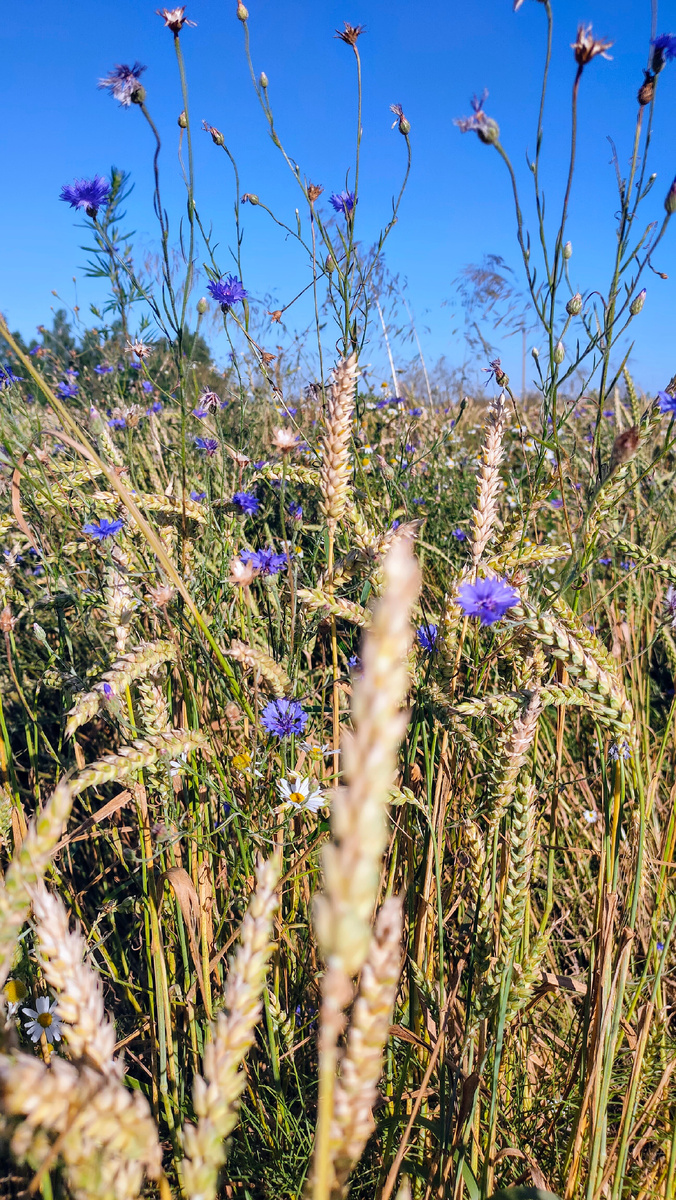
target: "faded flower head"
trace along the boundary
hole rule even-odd
[[[503,580],[498,578],[479,579],[474,583],[465,583],[459,588],[457,602],[467,617],[478,617],[483,625],[490,625],[501,619],[510,608],[519,603],[519,593]]]
[[[124,64],[116,64],[108,76],[99,80],[98,87],[102,89],[109,89],[114,99],[118,100],[121,106],[127,107],[133,103],[141,103],[145,98],[145,90],[140,82],[140,76],[147,68],[137,61],[131,66]]]
[[[309,183],[307,189],[307,194],[311,204],[314,204],[323,192],[324,188],[320,185]]]
[[[270,701],[265,707],[261,715],[261,723],[268,732],[282,739],[297,734],[303,733],[307,722],[307,716],[302,707],[300,701],[281,698]]]
[[[322,807],[324,792],[308,777],[302,778],[299,774],[293,773],[291,780],[283,779],[277,783],[277,787],[283,807],[290,807],[297,810],[305,810],[315,814]]]
[[[0,633],[9,634],[16,623],[16,619],[12,614],[11,609],[7,604],[0,613]]]
[[[147,591],[147,596],[153,605],[159,608],[166,608],[176,594],[176,589],[168,584],[164,584],[154,587],[149,587]]]
[[[207,388],[205,388],[198,397],[198,407],[205,412],[215,411],[222,407],[222,403],[220,397],[214,392]]]
[[[223,312],[227,312],[234,304],[243,300],[248,296],[241,282],[237,277],[230,274],[208,284],[208,290],[213,298],[219,303]]]
[[[400,104],[392,104],[390,107],[390,111],[395,114],[396,118],[391,127],[392,129],[398,125],[399,132],[403,135],[408,135],[410,132],[410,123],[406,117]]]
[[[475,95],[471,102],[473,113],[470,117],[454,119],[454,123],[463,133],[472,131],[476,132],[480,140],[485,144],[494,144],[498,141],[500,133],[499,127],[496,121],[485,114],[483,106],[489,94],[486,88],[480,97]]]
[[[609,751],[609,759],[616,762],[621,760],[626,761],[631,757],[631,749],[629,744],[625,738],[622,741],[616,742],[611,745]]]
[[[196,22],[189,20],[185,17],[185,6],[181,6],[173,9],[159,9],[155,12],[165,20],[165,27],[170,28],[175,35],[179,33],[184,25],[195,27]]]
[[[59,199],[68,202],[72,208],[84,209],[87,215],[93,219],[97,216],[98,209],[107,204],[110,197],[110,183],[104,178],[97,175],[90,179],[76,179],[73,184],[63,185]]]
[[[344,30],[336,30],[336,36],[347,44],[356,47],[357,40],[365,30],[365,26],[361,25],[353,26],[344,21]]]
[[[40,1040],[43,1033],[50,1044],[61,1040],[62,1032],[62,1023],[57,1011],[57,1003],[54,999],[51,1003],[47,997],[39,997],[36,1001],[36,1009],[25,1008],[21,1011],[28,1019],[25,1023],[25,1031],[35,1044]]]
[[[298,439],[296,434],[291,428],[278,428],[273,435],[273,444],[284,454],[294,449],[298,443]]]
[[[202,126],[204,130],[210,134],[214,143],[222,147],[225,143],[224,134],[215,127],[211,125],[205,120],[203,120]]]
[[[579,67],[583,67],[595,57],[599,55],[609,60],[613,57],[605,53],[614,43],[610,41],[605,42],[593,36],[592,25],[581,23],[578,27],[576,42],[570,45],[574,51],[575,59]]]
[[[149,357],[153,348],[146,344],[141,340],[132,341],[128,339],[126,349],[127,353],[135,355],[139,360],[143,360]]]
[[[232,558],[230,565],[229,582],[234,586],[244,588],[248,588],[256,576],[257,572],[253,561],[250,560],[244,561],[240,558]]]
[[[348,219],[353,212],[356,202],[355,193],[346,190],[339,193],[333,193],[329,198],[330,203],[336,213],[341,213]]]
[[[86,523],[83,527],[83,532],[88,534],[96,540],[103,541],[113,537],[122,530],[124,523],[122,519],[118,519],[111,521],[106,518],[101,518],[99,521]]]

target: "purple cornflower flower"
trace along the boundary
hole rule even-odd
[[[268,732],[282,739],[295,734],[303,734],[308,718],[299,701],[282,698],[270,701],[263,710],[261,716],[261,723]]]
[[[163,410],[163,406],[161,401],[157,398],[148,410],[148,413],[161,413]]]
[[[23,377],[19,377],[14,374],[11,367],[0,364],[0,389],[8,388],[11,384],[19,382],[23,380]]]
[[[207,456],[210,457],[214,456],[218,448],[218,440],[213,438],[195,437],[194,442],[197,449],[204,451]]]
[[[418,417],[422,415],[423,411],[422,407],[416,407],[410,410],[413,417]]]
[[[551,506],[556,509],[561,509],[563,506],[563,500],[559,498],[555,498],[551,500]]]
[[[454,124],[463,132],[475,131],[484,144],[493,144],[499,140],[499,128],[496,122],[484,112],[483,107],[489,93],[485,89],[481,97],[473,96],[471,104],[474,113],[470,117],[454,119]]]
[[[458,528],[452,531],[452,536],[457,540],[461,542],[467,540],[467,534],[462,530]]]
[[[211,295],[220,305],[223,312],[227,312],[234,304],[245,299],[248,295],[241,282],[236,276],[230,274],[216,281],[209,282],[207,289]]]
[[[381,409],[387,407],[389,404],[389,400],[381,399],[376,403],[376,409]]]
[[[269,576],[276,575],[285,565],[287,561],[286,555],[276,553],[269,547],[255,552],[245,550],[241,553],[240,558],[245,564],[251,562],[254,568],[263,576]]]
[[[199,492],[194,490],[190,492],[190,499],[196,502],[200,502],[206,498],[207,492]]]
[[[78,386],[73,384],[69,384],[63,381],[61,381],[57,386],[57,391],[62,398],[75,398],[78,394]]]
[[[420,627],[417,631],[417,639],[421,648],[429,654],[435,653],[437,648],[438,628],[437,624],[428,624]]]
[[[71,207],[77,209],[84,208],[88,216],[95,219],[99,208],[107,204],[110,197],[110,185],[106,179],[97,175],[92,180],[76,179],[73,184],[63,185],[59,199],[69,203]]]
[[[599,563],[603,565],[607,565],[611,564],[613,558],[609,557],[602,557],[598,559]]]
[[[475,584],[465,583],[459,589],[457,602],[467,616],[479,618],[482,624],[489,625],[501,619],[510,608],[519,603],[519,593],[502,579],[495,578],[477,579]]]
[[[663,952],[664,948],[664,943],[660,942],[656,942],[656,948],[659,953]]]
[[[665,62],[673,60],[676,56],[676,36],[667,33],[656,36],[651,42],[653,49],[651,60],[651,67],[654,72],[659,72],[665,64]]]
[[[420,497],[416,498],[412,498],[411,503],[412,505],[417,506],[424,505],[426,502],[425,498]]]
[[[121,106],[128,107],[133,101],[140,102],[144,99],[144,89],[140,82],[140,76],[147,68],[137,61],[131,66],[124,64],[116,64],[108,76],[99,80],[98,87],[102,89],[109,89],[114,99],[118,100]]]
[[[353,653],[348,660],[348,665],[352,671],[356,672],[360,672],[362,664],[359,656]]]
[[[96,540],[103,541],[113,537],[123,528],[124,523],[122,519],[118,519],[111,521],[106,518],[102,518],[97,522],[92,522],[88,523],[83,526],[83,532],[88,534]]]
[[[192,415],[196,418],[201,420],[205,418],[209,415],[207,409],[206,409],[199,406],[192,410]]]
[[[620,742],[612,743],[609,750],[609,757],[611,761],[628,760],[631,756],[631,749],[629,744],[625,738]]]
[[[153,390],[153,384],[148,380],[143,380],[141,384],[142,390],[147,393],[151,393]]]
[[[232,496],[232,501],[240,510],[244,515],[252,515],[258,512],[260,508],[260,501],[255,494],[251,494],[243,491],[238,491]]]
[[[95,373],[101,376],[112,373],[113,369],[111,366],[103,364],[105,365],[96,365],[94,368]]]
[[[298,521],[302,520],[303,514],[303,510],[300,504],[291,503],[289,506],[289,516],[294,520]]]
[[[394,531],[399,528],[400,524],[400,523],[399,519],[394,519],[390,527],[392,531]]]
[[[329,198],[330,203],[336,213],[342,214],[348,219],[353,212],[356,201],[354,192],[342,191],[343,192],[331,194]]]
[[[102,686],[102,690],[105,696],[109,698],[113,696],[113,690],[112,686],[108,683],[104,682]]]
[[[114,429],[126,429],[126,421],[124,417],[114,417],[107,422],[109,426]]]
[[[666,391],[658,391],[657,396],[659,409],[663,413],[676,413],[676,398]]]

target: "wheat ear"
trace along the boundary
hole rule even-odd
[[[322,507],[328,522],[335,528],[345,510],[350,474],[349,447],[352,429],[352,420],[354,408],[354,395],[357,372],[357,357],[354,353],[336,365],[327,403],[326,432],[323,440],[321,473]]]
[[[74,1059],[85,1059],[105,1076],[121,1077],[121,1064],[113,1059],[116,1039],[114,1026],[106,1014],[100,980],[95,967],[86,961],[86,943],[80,932],[69,930],[68,914],[62,900],[42,887],[37,887],[32,898],[32,907],[36,919],[39,948],[39,958],[47,981],[57,994],[59,1015],[68,1027],[66,1033],[69,1051]]]
[[[226,1158],[224,1142],[237,1123],[239,1100],[247,1079],[242,1065],[254,1039],[254,1031],[260,1017],[269,959],[273,948],[272,923],[277,904],[276,890],[280,867],[276,858],[258,864],[256,875],[256,886],[242,925],[240,945],[231,963],[225,989],[225,1010],[212,1026],[212,1037],[204,1052],[204,1077],[196,1077],[193,1092],[194,1109],[198,1117],[197,1126],[186,1125],[182,1134],[186,1156],[183,1164],[185,1191],[191,1200],[215,1200],[219,1170]]]
[[[288,695],[291,690],[292,686],[285,668],[280,664],[268,653],[259,647],[249,645],[235,638],[226,652],[227,655],[253,671],[256,677],[262,678],[274,696],[281,697]]]
[[[92,691],[79,696],[69,713],[66,728],[66,736],[71,737],[76,730],[98,713],[108,700],[119,697],[133,681],[149,675],[164,661],[175,661],[176,653],[174,646],[168,640],[144,643],[130,651],[114,662],[110,668],[102,675],[101,680]]]
[[[497,513],[497,500],[501,484],[499,470],[503,455],[503,440],[505,421],[505,397],[502,393],[492,407],[490,412],[486,437],[482,450],[478,477],[477,498],[473,516],[472,560],[475,568],[480,561],[492,535]]]
[[[542,710],[539,690],[535,689],[531,695],[522,714],[516,718],[504,742],[492,783],[486,815],[490,831],[496,827],[509,805],[514,795],[519,777],[534,738],[540,714]]]
[[[384,902],[377,919],[368,954],[361,975],[359,993],[353,1009],[345,1053],[342,1059],[334,1099],[334,1118],[331,1134],[336,1190],[340,1195],[352,1167],[359,1159],[374,1128],[373,1109],[377,1096],[384,1049],[387,1041],[400,976],[402,928],[402,906],[399,898],[391,897]]]

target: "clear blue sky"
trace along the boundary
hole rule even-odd
[[[390,103],[401,102],[412,125],[413,172],[398,224],[387,245],[387,266],[405,280],[425,352],[431,361],[445,353],[452,364],[463,360],[452,282],[464,265],[495,252],[511,263],[521,281],[507,177],[495,152],[454,128],[453,117],[468,113],[470,95],[489,88],[488,110],[499,122],[504,143],[519,172],[528,220],[533,215],[524,150],[533,151],[545,22],[540,4],[527,0],[515,15],[510,0],[249,0],[250,24],[255,69],[267,72],[277,127],[305,175],[331,191],[341,189],[352,161],[355,119],[353,54],[333,33],[346,20],[368,27],[360,42],[364,71],[363,160],[357,233],[370,245],[388,214],[404,166],[404,141],[391,125]],[[0,309],[28,337],[39,322],[49,323],[53,288],[70,304],[77,298],[83,310],[102,295],[99,285],[81,277],[83,232],[58,196],[61,184],[118,166],[130,171],[136,184],[128,215],[140,246],[150,252],[158,248],[151,204],[151,141],[138,110],[121,108],[95,84],[115,63],[142,60],[149,107],[163,133],[164,191],[175,234],[185,206],[176,154],[180,93],[172,42],[151,0],[72,0],[56,7],[52,0],[7,5],[3,17],[3,186],[0,190]],[[555,49],[542,172],[553,213],[559,211],[569,140],[573,42],[579,20],[592,21],[596,33],[614,40],[612,63],[596,59],[584,73],[580,108],[580,152],[568,234],[573,243],[572,278],[580,290],[607,286],[617,201],[608,137],[615,139],[621,163],[627,163],[650,29],[650,0],[554,0]],[[248,76],[235,0],[191,0],[186,11],[198,24],[182,34],[190,84],[190,110],[196,128],[204,117],[222,130],[238,161],[242,191],[257,192],[281,218],[291,222],[300,194],[269,137]],[[669,275],[667,282],[647,274],[648,299],[639,322],[633,364],[637,379],[647,390],[663,385],[676,369],[676,223],[656,255],[655,266]],[[306,264],[262,211],[245,206],[244,278],[250,293],[282,306],[307,282]],[[219,238],[224,269],[232,236],[232,179],[225,157],[201,130],[195,133],[198,207]],[[645,206],[646,219],[662,218],[664,196],[676,172],[676,62],[662,74],[651,163],[659,178]],[[515,338],[500,345],[503,361],[520,381],[520,346]],[[660,9],[658,31],[676,31],[676,0],[667,0]],[[366,356],[377,365],[386,361],[376,328]]]

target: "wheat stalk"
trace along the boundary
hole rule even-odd
[[[219,1014],[211,1029],[211,1039],[204,1052],[203,1077],[196,1077],[193,1090],[193,1102],[198,1121],[196,1125],[185,1125],[183,1139],[186,1156],[183,1165],[185,1189],[190,1200],[214,1200],[217,1189],[218,1173],[226,1157],[224,1142],[237,1123],[239,1099],[247,1080],[242,1065],[254,1039],[254,1032],[262,1011],[262,1000],[269,960],[272,950],[272,923],[277,904],[276,890],[280,866],[276,858],[258,864],[255,889],[241,928],[241,943],[231,963],[224,994],[225,1011]]]
[[[332,385],[328,395],[325,434],[322,445],[321,484],[323,510],[329,524],[334,530],[345,510],[350,474],[349,448],[352,430],[352,420],[354,408],[354,396],[357,372],[357,357],[354,353],[336,365]]]
[[[500,394],[490,411],[486,436],[482,449],[478,478],[476,506],[473,513],[472,561],[476,570],[492,535],[497,515],[497,501],[501,485],[499,470],[503,455],[503,440],[506,412],[504,394]]]

